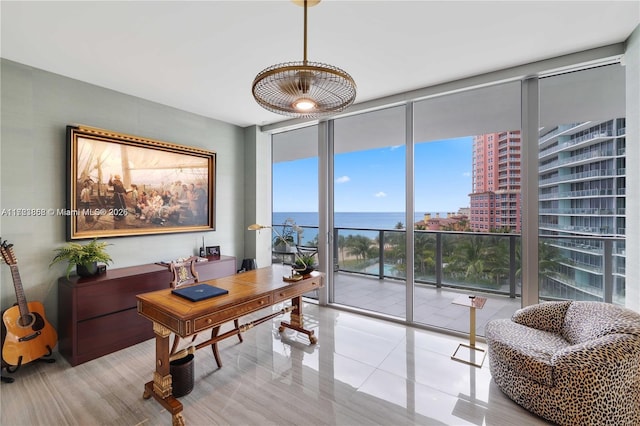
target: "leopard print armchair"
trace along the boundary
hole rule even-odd
[[[567,301],[563,302],[548,302],[527,307],[516,312],[511,319],[490,320],[485,329],[491,375],[498,387],[515,402],[532,412],[550,421],[562,425],[640,425],[640,314],[615,305],[598,302]]]

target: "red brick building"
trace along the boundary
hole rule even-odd
[[[519,233],[521,225],[521,187],[520,183],[521,169],[521,146],[520,131],[506,131],[475,136],[473,146],[473,187],[470,196],[470,230],[485,232],[497,230],[506,230]]]

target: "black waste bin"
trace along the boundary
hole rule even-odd
[[[257,269],[257,264],[255,259],[244,259],[242,262],[241,270],[247,271]]]
[[[194,354],[188,354],[187,356],[174,360],[170,362],[170,373],[172,377],[172,395],[177,398],[187,395],[193,390],[194,384]]]

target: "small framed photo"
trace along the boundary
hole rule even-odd
[[[206,256],[208,257],[212,257],[219,258],[220,256],[220,246],[207,246],[206,249]]]

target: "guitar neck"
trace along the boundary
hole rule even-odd
[[[17,264],[10,265],[10,268],[12,277],[18,305],[21,317],[27,315],[29,312],[26,299],[23,288]]]

